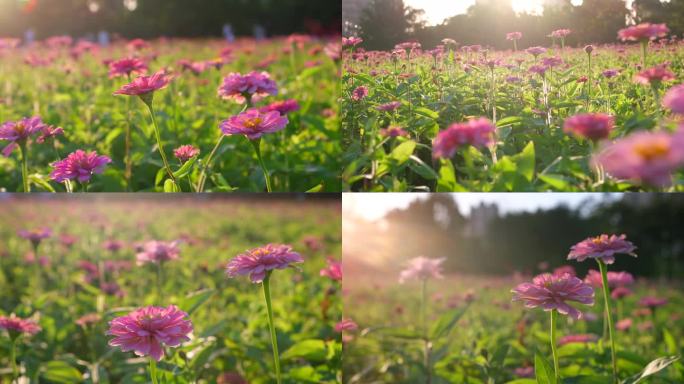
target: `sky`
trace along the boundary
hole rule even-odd
[[[461,193],[453,194],[462,214],[469,215],[471,207],[476,206],[483,202],[488,203],[497,203],[501,212],[535,211],[539,208],[552,208],[562,203],[571,207],[576,207],[588,199],[597,201],[605,197],[605,194],[595,193],[557,193]],[[403,208],[409,205],[412,200],[419,198],[424,194],[416,193],[344,193],[343,198],[343,210],[364,218],[368,220],[376,220],[381,218],[389,211],[396,208]]]
[[[440,24],[444,19],[457,14],[465,13],[470,6],[474,4],[476,0],[404,0],[406,5],[419,9],[425,10],[425,19],[429,25]],[[511,0],[512,6],[515,11],[521,13],[542,13],[544,0]],[[583,0],[573,0],[573,4],[577,5],[581,4]]]

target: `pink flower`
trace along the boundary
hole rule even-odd
[[[565,274],[568,274],[572,276],[576,276],[576,273],[575,268],[569,265],[564,265],[553,270],[553,274],[561,276]]]
[[[630,289],[625,286],[619,286],[614,289],[611,290],[611,297],[616,300],[632,295],[632,291]],[[610,281],[609,284],[610,286]]]
[[[292,246],[279,244],[267,244],[267,245],[249,250],[244,253],[240,254],[231,260],[226,267],[226,271],[229,277],[234,277],[238,275],[248,275],[253,283],[259,283],[263,281],[267,273],[276,269],[284,269],[296,263],[302,263],[304,260],[300,254],[292,250]]]
[[[24,143],[32,136],[43,131],[46,125],[41,120],[39,117],[32,117],[30,118],[24,118],[14,122],[10,121],[6,122],[0,126],[0,140],[4,140],[9,141],[9,145],[4,148],[2,152],[4,156],[9,156],[14,149],[18,147],[19,144]]]
[[[407,268],[400,272],[399,282],[403,283],[409,280],[425,280],[429,278],[438,279],[443,278],[442,271],[442,263],[447,259],[443,258],[434,259],[421,256],[409,260]]]
[[[69,180],[77,180],[81,183],[89,182],[93,174],[99,174],[103,172],[106,165],[112,161],[108,156],[100,156],[94,151],[85,153],[83,150],[78,150],[68,155],[65,159],[52,163],[53,168],[50,178],[60,183]]]
[[[137,58],[125,58],[110,62],[108,66],[109,68],[109,77],[112,78],[120,76],[128,76],[132,73],[143,74],[147,72],[148,68],[146,64],[141,60]]]
[[[36,323],[31,320],[19,318],[12,314],[8,317],[4,316],[0,316],[0,329],[4,329],[8,331],[12,339],[17,337],[21,334],[27,334],[32,335],[38,333],[41,329]]]
[[[633,321],[631,318],[625,318],[625,319],[618,321],[615,326],[617,330],[622,331],[626,331],[630,329],[632,327]]]
[[[564,125],[564,132],[569,133],[595,141],[607,138],[614,127],[614,117],[603,113],[589,113],[572,116],[566,119]]]
[[[514,374],[518,377],[526,378],[530,378],[534,377],[534,367],[532,366],[529,366],[525,367],[518,367],[514,369]]]
[[[382,111],[387,111],[389,112],[394,111],[400,107],[401,106],[401,102],[397,101],[394,101],[379,105],[378,105],[375,110]]]
[[[325,268],[320,270],[320,276],[324,276],[328,277],[333,280],[342,281],[342,263],[333,259],[327,259],[328,266]]]
[[[638,25],[622,29],[618,31],[618,37],[623,41],[642,41],[655,40],[656,38],[666,36],[669,31],[668,27],[664,24],[657,24],[643,23]]]
[[[609,79],[619,75],[620,73],[621,72],[617,69],[608,69],[604,71],[603,70],[602,75],[605,77]]]
[[[358,329],[358,325],[352,320],[348,318],[342,320],[336,324],[334,328],[336,332],[351,331],[355,331]]]
[[[634,76],[634,82],[645,85],[650,85],[651,83],[658,84],[667,81],[675,79],[675,75],[668,69],[664,65],[660,65],[642,71]]]
[[[612,289],[625,286],[630,285],[634,283],[634,278],[630,273],[625,271],[619,272],[608,271],[607,274],[608,286]],[[602,277],[599,271],[593,269],[588,271],[587,275],[584,281],[588,284],[596,288],[601,288],[603,285],[602,281]]]
[[[518,40],[522,38],[522,33],[520,32],[511,32],[506,34],[506,39],[509,40]]]
[[[22,230],[18,231],[18,235],[22,238],[26,239],[30,241],[34,247],[37,247],[43,240],[51,237],[52,231],[48,228],[44,227],[44,228],[32,230]]]
[[[274,111],[262,113],[257,109],[252,108],[246,111],[221,122],[220,128],[224,135],[230,135],[241,134],[245,135],[248,139],[253,140],[260,138],[263,134],[276,132],[285,128],[288,123],[287,117],[281,116],[279,112]]]
[[[680,84],[669,89],[664,96],[662,100],[663,106],[669,109],[676,114],[684,115],[684,84]]]
[[[263,97],[270,95],[277,95],[278,91],[276,82],[272,80],[267,72],[258,72],[254,71],[246,75],[238,73],[231,73],[223,79],[222,83],[218,90],[218,95],[224,99],[231,99],[237,103],[242,104],[249,98],[255,101]]]
[[[54,137],[58,135],[62,135],[64,132],[63,128],[59,127],[57,127],[45,124],[42,129],[41,134],[36,140],[37,143],[43,143],[48,139]]]
[[[345,47],[353,47],[363,42],[363,39],[358,37],[347,37],[349,38],[342,37],[342,46]]]
[[[169,83],[171,79],[163,69],[150,76],[143,75],[136,78],[130,83],[123,86],[118,90],[114,92],[114,95],[127,95],[131,96],[135,95],[140,96],[143,101],[147,103],[151,102],[151,97],[154,91],[165,88]]]
[[[551,32],[550,36],[556,38],[564,38],[568,36],[572,31],[568,29],[558,29],[560,30],[555,30]]]
[[[136,256],[137,264],[140,265],[147,263],[152,263],[156,264],[178,259],[180,254],[180,250],[178,246],[178,241],[167,242],[161,241],[148,241],[142,245],[142,249]]]
[[[127,47],[130,50],[138,51],[141,50],[151,47],[150,43],[149,43],[142,39],[137,38],[132,40],[128,42]]]
[[[640,299],[639,304],[641,306],[650,308],[652,310],[658,307],[666,305],[668,302],[668,300],[664,298],[660,298],[651,296],[647,296]]]
[[[102,247],[105,249],[112,252],[116,252],[120,250],[124,245],[122,241],[111,239],[104,241]]]
[[[567,344],[576,343],[592,343],[598,341],[598,336],[591,334],[577,334],[573,335],[567,335],[560,338],[558,342],[558,346],[562,346]]]
[[[200,153],[199,149],[191,145],[182,145],[174,150],[174,156],[182,163],[186,162]]]
[[[528,54],[532,54],[535,57],[544,53],[547,51],[546,48],[538,46],[535,46],[533,47],[528,48],[524,51],[527,52]]]
[[[220,375],[217,379],[217,384],[249,384],[248,381],[243,378],[239,373],[235,372],[225,372]]]
[[[97,313],[90,313],[83,316],[82,316],[75,321],[76,324],[84,328],[88,326],[88,325],[95,324],[101,320],[101,316]]]
[[[402,128],[398,126],[391,126],[382,129],[381,128],[379,132],[381,136],[388,137],[397,137],[402,136],[406,137],[410,134]]]
[[[684,165],[684,127],[680,127],[679,131],[673,134],[665,132],[638,132],[630,135],[606,147],[594,157],[593,161],[603,166],[606,172],[614,177],[621,179],[628,179],[656,186],[666,186],[671,184],[671,174],[678,168]]]
[[[357,101],[359,101],[363,99],[368,95],[369,91],[367,87],[365,86],[359,86],[352,91],[352,100]]]
[[[287,99],[289,100],[276,101],[264,107],[260,108],[260,112],[265,113],[275,111],[279,112],[281,115],[285,115],[288,113],[298,111],[300,107],[297,101],[293,99]]]
[[[619,236],[602,234],[596,237],[586,239],[572,246],[569,254],[567,260],[576,260],[581,262],[589,258],[599,259],[608,264],[613,264],[616,254],[626,254],[634,257],[638,256],[633,252],[637,249],[631,242],[627,241],[624,234]]]
[[[578,310],[568,304],[569,301],[589,305],[594,305],[594,290],[588,285],[584,283],[578,278],[568,274],[561,276],[545,273],[535,277],[531,283],[527,282],[519,285],[511,291],[514,293],[513,301],[524,301],[527,308],[532,308],[541,307],[545,311],[558,310],[560,314],[568,315],[576,320],[582,318],[582,313]]]
[[[188,335],[193,331],[193,326],[190,320],[185,319],[188,315],[172,304],[166,308],[151,306],[141,308],[134,311],[125,316],[115,318],[109,323],[110,327],[106,334],[115,337],[109,341],[109,346],[118,346],[123,352],[132,351],[139,356],[150,356],[159,362],[164,355],[163,346],[176,347],[190,339]]]
[[[451,158],[459,148],[466,145],[471,145],[475,147],[483,147],[490,144],[494,141],[494,133],[496,128],[487,118],[480,118],[476,119],[472,119],[464,123],[456,123],[451,125],[439,133],[433,142],[433,158]]]

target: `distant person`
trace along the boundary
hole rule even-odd
[[[223,35],[227,42],[230,43],[234,42],[235,38],[235,36],[231,25],[229,24],[224,24],[223,29]]]
[[[31,45],[34,43],[35,39],[35,31],[31,28],[30,28],[25,31],[24,38],[26,45]]]
[[[253,28],[253,32],[255,40],[262,40],[266,38],[266,30],[263,26],[259,24],[255,24]]]
[[[98,41],[99,45],[104,47],[109,45],[110,43],[110,36],[108,32],[106,31],[99,31],[98,34]]]

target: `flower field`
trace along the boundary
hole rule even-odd
[[[399,42],[391,51],[364,51],[361,38],[344,38],[342,119],[345,168],[342,175],[344,191],[682,191],[682,181],[684,130],[681,123],[684,108],[682,42],[662,24],[642,24],[614,32],[622,43],[596,46],[570,47],[563,43],[572,30],[562,29],[551,32],[548,46],[525,47],[522,33],[512,32],[500,38],[510,41],[510,50],[495,51],[479,45],[460,46],[453,39],[445,38],[438,47],[423,47],[417,42]]]
[[[45,383],[341,383],[341,346],[340,321],[342,316],[339,254],[341,245],[339,201],[329,198],[314,199],[236,197],[211,199],[179,198],[164,199],[109,195],[105,205],[100,198],[2,199],[0,265],[0,383],[36,382]]]
[[[239,39],[229,44],[220,40],[201,39],[117,40],[107,47],[58,35],[26,46],[17,39],[0,38],[0,83],[0,144],[4,152],[0,162],[0,188],[6,191],[164,191],[168,192],[239,191],[339,191],[340,148],[338,114],[340,43],[307,35],[292,36],[261,40]]]
[[[633,251],[632,245],[617,237],[598,237],[577,244],[570,252],[567,264],[547,271],[548,263],[539,266],[537,278],[517,272],[507,276],[486,276],[446,273],[442,266],[444,259],[420,257],[390,268],[377,268],[344,256],[346,277],[354,276],[355,284],[348,287],[344,300],[346,320],[355,324],[344,333],[344,375],[346,383],[509,383],[514,384],[553,383],[677,383],[684,380],[684,367],[681,362],[683,321],[681,309],[684,299],[680,285],[644,278],[619,269],[620,257],[630,257],[619,253]],[[576,267],[583,263],[591,263],[589,273],[576,276]],[[610,305],[610,318],[604,315],[606,292]],[[617,254],[615,264],[606,264],[611,257],[599,255]],[[602,287],[606,280],[609,287],[605,292]]]

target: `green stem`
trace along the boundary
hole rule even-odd
[[[162,305],[163,295],[162,291],[163,285],[163,270],[162,272],[163,266],[161,261],[157,263],[156,273],[157,293],[158,305]]]
[[[602,278],[603,292],[605,306],[606,312],[606,316],[608,324],[608,331],[611,344],[612,369],[613,373],[613,382],[617,384],[618,382],[617,360],[616,355],[615,339],[613,333],[613,323],[610,308],[610,296],[607,275],[607,266],[602,260],[598,259],[597,262],[598,262]]]
[[[280,363],[278,350],[277,341],[276,331],[274,326],[271,301],[270,284],[270,280],[271,272],[269,271],[266,275],[262,283],[263,287],[264,296],[266,303],[268,320],[271,339],[275,370],[277,384],[281,384],[281,380]]]
[[[149,113],[150,113],[154,128],[155,137],[158,145],[159,152],[162,158],[164,166],[169,176],[173,181],[177,185],[175,178],[169,164],[165,153],[163,148],[162,143],[160,132],[156,119],[153,108],[151,103],[144,103],[147,105]]]
[[[150,358],[149,368],[151,379],[153,384],[158,384],[157,371],[156,360],[155,362],[154,358]]]
[[[552,353],[553,359],[556,382],[560,382],[560,378],[559,365],[558,355],[556,347],[556,326],[557,314],[555,309],[551,310],[550,317],[551,322],[550,329],[550,337]]]
[[[642,58],[642,68],[645,69],[646,65],[647,50],[648,42],[649,41],[643,41],[641,42]]]
[[[197,192],[203,192],[205,186],[206,180],[206,172],[210,165],[213,157],[217,151],[221,144],[225,136],[222,134],[218,140],[216,144],[206,159],[202,168],[202,171],[200,175],[197,187]]]
[[[131,98],[129,96],[126,100],[127,115],[126,116],[127,122],[125,134],[125,149],[124,158],[125,168],[124,177],[126,181],[126,185],[129,191],[131,191],[131,185],[132,167],[130,150],[131,148],[131,129],[130,102]],[[129,83],[130,81],[130,75],[129,77]]]
[[[16,342],[18,338],[14,338],[16,339],[12,340],[10,352],[10,357],[12,368],[12,375],[13,379],[12,382],[18,381],[17,380],[19,376],[18,368],[16,364]]]
[[[428,336],[427,311],[427,279],[423,279],[422,284],[421,309],[422,321],[424,344],[424,363],[426,375],[426,384],[430,384],[431,382],[430,352],[430,341]]]
[[[270,194],[272,191],[270,176],[268,170],[265,165],[265,164],[261,155],[260,146],[261,138],[250,140],[250,142],[254,149],[264,176],[266,184],[267,190]]]
[[[22,174],[23,192],[30,192],[30,187],[28,177],[27,153],[26,142],[19,143],[19,145],[21,156],[21,170]]]

